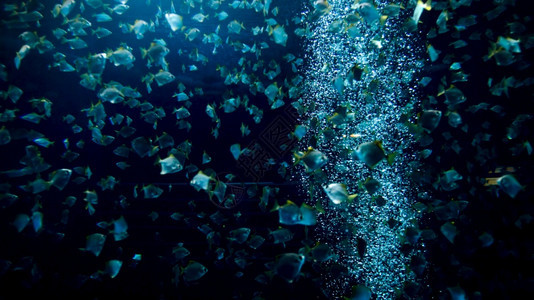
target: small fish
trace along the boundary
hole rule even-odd
[[[431,10],[431,0],[427,0],[427,3],[423,3],[423,1],[422,0],[418,0],[417,4],[414,10],[414,12],[412,18],[415,24],[419,23],[419,20],[422,14],[423,10],[427,10],[427,11]]]
[[[168,69],[168,65],[165,60],[165,56],[171,51],[166,47],[165,41],[161,40],[156,40],[151,43],[148,49],[141,48],[141,52],[143,59],[148,57],[148,62],[147,66],[151,67],[153,65],[162,67],[166,72]]]
[[[142,39],[147,31],[154,31],[154,25],[149,25],[146,21],[137,19],[134,23],[135,24],[128,24],[128,31],[131,32],[133,31],[135,34],[137,39]]]
[[[275,207],[270,211],[278,210],[279,216],[279,220],[280,224],[289,225],[299,225],[312,226],[317,224],[316,215],[316,211],[311,207],[303,203],[300,207],[288,199],[285,205],[279,206],[275,201]]]
[[[150,185],[143,185],[142,189],[143,193],[144,199],[155,199],[159,197],[163,192],[163,189],[160,188],[152,184],[148,184]]]
[[[157,162],[161,165],[161,170],[160,174],[162,175],[176,173],[182,170],[183,166],[181,162],[172,154],[170,154],[167,158],[163,159],[161,159]]]
[[[190,41],[192,41],[198,37],[199,37],[201,33],[199,29],[197,28],[190,28],[186,31],[185,35],[186,39]]]
[[[118,274],[119,273],[122,266],[123,262],[119,260],[110,260],[106,262],[106,264],[105,271],[103,271],[111,277],[109,278],[115,278]]]
[[[9,130],[4,126],[3,125],[0,129],[0,145],[4,145],[8,144],[11,140],[11,136]]]
[[[438,110],[426,110],[422,112],[421,113],[418,119],[418,125],[422,127],[423,129],[429,133],[436,129],[439,124],[440,120],[441,120],[442,112]]]
[[[133,67],[133,63],[135,59],[134,55],[132,54],[130,50],[124,47],[120,47],[114,51],[109,51],[106,53],[106,57],[116,66],[124,65],[128,69],[132,67]]]
[[[127,231],[128,229],[128,225],[125,220],[123,216],[122,216],[118,219],[113,221],[113,231],[112,229],[113,236],[115,241],[119,241],[125,239],[128,235]]]
[[[243,244],[248,238],[250,234],[251,231],[250,228],[243,227],[231,231],[230,230],[228,239],[239,244]]]
[[[16,228],[19,233],[23,231],[29,223],[30,221],[30,217],[26,214],[18,214],[12,224]]]
[[[40,115],[32,112],[32,113],[27,114],[20,117],[22,119],[35,124],[39,124],[41,120],[42,120],[46,117],[44,115]]]
[[[29,45],[23,45],[16,54],[14,61],[16,69],[19,69],[22,59],[24,59],[29,52],[31,48]]]
[[[190,183],[197,191],[202,190],[208,191],[210,181],[214,179],[213,178],[205,174],[201,171],[199,171],[193,178]]]
[[[192,20],[196,21],[200,23],[201,23],[208,19],[208,15],[205,15],[201,13],[199,13],[195,14],[192,18]]]
[[[172,249],[172,253],[174,256],[176,260],[180,260],[190,255],[190,251],[184,247],[183,248],[183,243],[178,243],[178,245]]]
[[[365,286],[361,285],[356,285],[358,286],[353,286],[352,289],[350,299],[361,300],[370,300],[372,295],[371,290]]]
[[[99,93],[98,94],[98,98],[105,102],[118,103],[122,102],[124,99],[124,94],[114,86],[108,86],[108,87],[101,89]]]
[[[501,177],[497,180],[497,183],[500,189],[507,194],[512,198],[515,198],[517,195],[523,188],[521,185],[513,175],[508,174]]]
[[[228,32],[231,33],[240,34],[241,30],[245,28],[242,23],[240,23],[236,20],[232,20],[227,26]]]
[[[337,183],[332,183],[327,186],[323,188],[325,192],[331,201],[335,204],[340,204],[344,202],[352,202],[357,196],[356,194],[350,195],[349,194],[347,190],[347,188],[345,184]]]
[[[98,27],[97,29],[93,29],[92,31],[92,35],[96,35],[98,39],[100,39],[108,36],[112,34],[112,32],[111,31],[107,29],[102,27]]]
[[[88,235],[86,238],[86,244],[85,248],[82,249],[84,250],[93,253],[94,255],[98,257],[102,250],[106,239],[106,235],[99,233],[93,233],[95,234]]]
[[[88,46],[86,42],[77,36],[76,37],[71,39],[67,39],[64,37],[61,39],[62,43],[68,43],[69,47],[74,50],[76,49],[80,49],[87,48]]]
[[[222,12],[218,12],[215,14],[215,18],[216,18],[220,21],[222,21],[226,19],[229,15],[224,11],[220,11]]]
[[[273,28],[269,31],[269,35],[272,35],[274,39],[275,43],[281,45],[285,47],[287,42],[288,36],[288,35],[285,31],[284,27],[279,25],[275,25],[277,26]]]
[[[161,70],[156,74],[155,73],[154,78],[159,87],[160,86],[173,82],[175,80],[175,76],[169,72],[167,71]]]
[[[93,16],[96,20],[96,22],[108,22],[112,21],[112,17],[105,13],[99,13],[97,14],[93,14]]]
[[[121,15],[129,9],[129,6],[125,4],[124,3],[126,2],[118,4],[112,8],[112,12],[116,13],[117,15]]]
[[[284,253],[277,257],[274,268],[275,273],[279,276],[285,280],[290,283],[298,276],[303,265],[305,261],[305,256],[300,254],[294,253]]]
[[[453,169],[451,169],[444,172],[443,173],[438,179],[439,183],[443,190],[448,191],[454,190],[460,186],[457,182],[463,178],[463,176]]]
[[[293,233],[289,230],[285,228],[281,228],[274,231],[270,231],[270,235],[271,235],[274,241],[274,244],[282,243],[283,244],[286,242],[290,241],[293,237]]]
[[[368,25],[372,25],[379,20],[380,16],[374,4],[369,2],[361,2],[353,5],[353,6],[356,10],[360,16]]]
[[[33,140],[33,142],[42,147],[47,148],[52,145],[54,144],[54,142],[49,140],[46,138],[37,138]]]
[[[185,268],[181,269],[181,274],[185,282],[190,282],[198,280],[204,276],[208,271],[206,267],[199,263],[195,261],[189,261],[188,265]]]
[[[174,13],[167,13],[166,12],[165,17],[172,31],[174,32],[181,28],[183,24],[183,20],[182,16],[178,15]]]
[[[310,147],[306,150],[308,151],[304,152],[299,151],[295,153],[294,152],[295,164],[302,163],[305,167],[307,172],[309,173],[321,168],[328,162],[328,158],[321,152]]]
[[[378,164],[382,159],[387,158],[382,147],[382,141],[375,141],[373,142],[368,142],[360,144],[353,152],[353,156],[366,164],[370,168],[372,168]],[[388,156],[388,161],[389,163],[394,156]]]
[[[308,250],[311,255],[312,259],[317,262],[323,262],[331,259],[336,257],[331,247],[326,244],[318,243],[314,246],[314,247]]]

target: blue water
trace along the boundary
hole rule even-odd
[[[390,1],[332,1],[320,17],[311,18],[321,1],[174,1],[175,13],[183,17],[183,29],[172,33],[164,15],[172,12],[171,1],[124,1],[129,7],[122,15],[78,0],[66,17],[51,12],[59,1],[31,1],[3,4],[1,32],[0,112],[0,299],[53,296],[61,298],[234,299],[481,299],[485,298],[520,299],[533,292],[529,269],[532,238],[527,234],[532,226],[532,113],[531,104],[532,22],[522,1],[432,1],[432,10],[424,10],[415,31],[407,30],[406,21],[411,19],[418,1],[401,1],[400,15],[376,20],[364,10],[366,5],[381,17]],[[94,91],[79,84],[86,70],[79,62],[90,55],[115,51],[122,46],[129,47],[135,59],[130,69],[108,62]],[[153,82],[150,94],[142,77],[160,72],[161,66],[148,67],[140,49],[163,39],[170,52],[164,57],[175,80],[161,87]],[[74,50],[53,35],[52,30],[67,27],[78,16],[92,22],[83,38],[88,47]],[[117,104],[99,100],[98,93],[113,81],[141,92],[140,103],[152,104],[145,112],[128,98]],[[317,224],[309,226],[282,224],[277,206],[290,205],[289,200],[299,206],[308,205]],[[379,141],[391,161],[384,158],[373,168],[358,160],[353,152],[361,143]],[[314,172],[306,172],[302,162],[294,161],[310,147],[322,152],[329,161]],[[343,183],[356,200],[334,205],[322,188],[332,183]],[[520,51],[511,50],[506,65],[497,62],[500,54],[485,58],[501,36],[518,45]],[[420,118],[422,111],[439,110],[442,116],[435,129],[424,131]],[[121,32],[121,24],[133,24],[138,19],[154,25],[138,40],[133,32]],[[172,155],[179,157],[182,171],[161,175],[160,161]],[[23,33],[39,37],[16,69],[14,60],[25,43],[19,36]],[[512,175],[521,185],[516,196],[495,181],[503,175]],[[148,141],[152,154],[142,157],[132,150],[131,141],[140,136]],[[54,170],[73,170],[65,189],[53,185]],[[97,233],[107,237],[97,256],[87,245],[88,236]],[[126,239],[114,240],[114,222],[122,217],[128,225]],[[211,177],[208,190],[196,190],[190,182],[201,172]],[[95,127],[114,139],[107,147],[93,142]],[[461,90],[466,101],[451,105],[446,90],[455,87]],[[54,66],[60,53],[76,70],[67,73]],[[106,112],[102,123],[88,113],[100,101]],[[438,15],[448,12],[447,32],[436,33]],[[235,112],[224,113],[224,101],[235,97],[241,101]],[[283,259],[289,255],[302,256],[302,266],[294,274],[287,270],[300,265]],[[276,42],[273,32],[282,26],[288,37],[285,45]],[[361,69],[361,78],[350,82],[347,75],[356,62]],[[469,15],[477,21],[463,30],[453,26]],[[162,194],[152,200],[143,194],[143,188],[160,188]],[[173,111],[185,106],[192,115],[179,122]],[[90,32],[100,26],[113,32],[100,40]],[[182,84],[190,99],[179,103],[174,96]],[[158,137],[169,134],[175,142],[161,149]],[[229,32],[227,25],[234,20],[243,25],[239,34]],[[192,28],[200,29],[201,35],[190,42],[184,34]],[[110,22],[97,22],[93,14],[105,12],[113,18]],[[165,112],[155,123],[145,121],[146,113]],[[441,51],[436,61],[429,60],[428,44]],[[222,41],[215,51],[207,36],[216,33]],[[112,152],[122,144],[130,149],[128,158]],[[37,125],[21,118],[32,112],[42,119]],[[316,251],[318,244],[332,252],[323,261]],[[136,131],[126,138],[118,133],[128,123]],[[381,184],[373,193],[364,184],[373,178]],[[463,121],[458,126],[451,124],[451,113],[458,113]],[[462,177],[453,183],[446,181],[451,169]],[[184,258],[175,257],[180,244],[190,252]],[[237,159],[229,149],[237,143],[243,151]],[[306,135],[297,139],[296,125],[306,126]],[[107,267],[110,261],[122,263],[116,274]],[[191,19],[197,12],[209,16],[201,23]],[[235,231],[251,231],[241,244]],[[119,114],[126,118],[118,126],[109,119]],[[98,194],[98,201],[88,205],[88,192]],[[205,111],[209,104],[218,115],[213,120]],[[197,51],[208,59],[203,63],[192,58]],[[277,89],[272,99],[262,90],[269,87]],[[290,235],[286,242],[278,242],[277,232]],[[225,10],[229,16],[220,22],[215,15]],[[49,147],[34,140],[40,137],[53,142]],[[38,22],[23,20],[38,11]],[[48,41],[55,46],[47,51],[38,51]],[[221,199],[215,188],[227,185]],[[114,8],[119,2],[105,0],[106,7]],[[208,272],[191,269],[199,262]],[[49,117],[42,104],[52,103]],[[70,125],[64,118],[69,114],[76,118]],[[119,161],[130,165],[124,170],[116,166]],[[9,93],[22,89],[20,99]],[[459,39],[468,45],[454,48]],[[75,123],[84,130],[73,133]],[[355,293],[368,290],[371,297]],[[450,66],[459,61],[459,71]],[[423,76],[432,80],[421,85]],[[495,18],[488,16],[502,8]],[[509,89],[497,90],[499,83]],[[35,165],[48,166],[35,171]],[[76,38],[68,31],[65,38]]]

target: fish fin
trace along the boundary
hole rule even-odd
[[[351,203],[352,203],[354,199],[359,195],[355,194],[351,194],[353,195],[349,195],[348,198],[348,202]]]
[[[143,48],[140,48],[140,49],[142,56],[143,59],[147,56],[148,50]]]
[[[276,211],[280,209],[280,205],[279,205],[277,200],[275,200],[274,203],[273,208],[269,211],[272,212]]]
[[[17,70],[19,69],[21,60],[20,57],[21,56],[17,53],[14,59],[15,66]],[[7,93],[6,94],[7,96]]]
[[[294,165],[294,166],[297,165],[304,156],[304,154],[300,152],[296,152],[294,153],[293,154],[295,160]]]
[[[319,212],[321,213],[325,213],[325,210],[322,205],[320,199],[318,199],[315,205],[315,209]]]
[[[389,165],[392,165],[395,159],[398,154],[397,152],[394,152],[387,155],[387,161]]]

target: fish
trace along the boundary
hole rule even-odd
[[[154,40],[150,45],[148,49],[141,48],[141,53],[143,59],[147,58],[148,60],[147,66],[149,67],[156,66],[160,66],[163,70],[168,71],[168,64],[165,59],[165,57],[170,51],[166,46],[166,42],[163,40]]]
[[[16,69],[19,69],[21,61],[26,57],[29,52],[31,48],[29,45],[23,45],[16,54],[14,61]]]
[[[315,0],[313,3],[313,7],[314,9],[312,13],[310,14],[309,18],[312,22],[327,14],[333,9],[327,0]]]
[[[85,0],[85,3],[94,9],[97,9],[103,6],[103,0]]]
[[[6,94],[4,94],[4,99],[7,98],[8,98],[14,103],[18,103],[16,102],[20,99],[24,92],[23,91],[23,90],[18,87],[13,85],[9,85],[8,90]]]
[[[119,241],[123,240],[128,237],[128,233],[127,232],[128,228],[128,224],[123,216],[120,216],[117,220],[113,220],[112,225],[113,223],[113,230],[111,231],[112,235],[113,233],[114,241]]]
[[[158,162],[161,166],[161,170],[160,174],[162,175],[176,173],[182,170],[183,166],[181,162],[171,153],[167,158],[163,159],[159,159]]]
[[[190,41],[190,42],[194,40],[201,35],[201,31],[197,28],[189,28],[185,33],[185,35],[186,39]]]
[[[173,32],[175,32],[183,27],[183,17],[175,13],[166,13],[165,16],[166,21],[167,19],[168,24]]]
[[[275,201],[275,207],[270,211],[278,211],[279,217],[279,223],[286,225],[299,225],[312,226],[317,223],[316,212],[313,208],[309,206],[304,203],[299,207],[293,202],[288,199],[285,205],[279,206]]]
[[[284,27],[279,25],[276,25],[276,27],[270,29],[269,34],[270,35],[272,35],[276,44],[279,44],[285,47],[288,39],[288,35],[285,31]]]
[[[442,189],[446,191],[450,191],[455,189],[459,187],[459,184],[456,182],[464,178],[463,177],[463,176],[457,172],[457,171],[452,168],[448,170],[443,172],[441,176],[439,177],[438,181]]]
[[[311,146],[304,152],[299,151],[294,153],[294,158],[295,162],[294,164],[302,163],[306,168],[306,172],[310,173],[315,171],[323,167],[329,161],[325,154],[317,150],[314,150]]]
[[[239,244],[243,244],[247,240],[249,236],[251,231],[250,228],[243,227],[241,228],[235,229],[229,232],[229,236],[228,239],[233,242],[235,242]]]
[[[190,182],[191,186],[192,186],[198,191],[202,189],[203,190],[208,191],[210,182],[211,180],[212,182],[213,178],[205,174],[201,171],[199,171],[193,178]]]
[[[115,103],[119,103],[123,101],[124,99],[124,94],[118,89],[115,86],[111,85],[109,86],[101,89],[98,94],[98,98],[105,102]]]
[[[16,229],[19,233],[23,231],[29,223],[31,219],[30,218],[27,214],[20,214],[16,215],[14,220],[12,223],[12,224]]]
[[[112,33],[111,31],[107,29],[102,27],[99,27],[95,29],[92,29],[92,35],[96,35],[98,39],[100,39],[111,35]]]
[[[178,245],[172,249],[172,252],[176,260],[181,260],[186,257],[190,255],[190,251],[189,250],[185,248],[183,243],[178,243]]]
[[[163,189],[160,188],[152,184],[147,184],[149,185],[143,185],[142,190],[144,199],[155,199],[161,196],[162,192],[163,194]]]
[[[8,144],[11,140],[11,136],[9,130],[4,126],[3,125],[0,129],[0,145],[4,145]]]
[[[246,28],[244,26],[244,25],[236,20],[234,20],[229,23],[228,22],[227,28],[229,33],[238,34],[240,34],[241,30]]]
[[[113,279],[114,278],[118,275],[122,266],[123,262],[119,260],[110,260],[106,262],[105,273],[109,275],[109,277]]]
[[[208,271],[208,269],[203,265],[198,262],[194,261],[189,261],[188,265],[184,268],[180,268],[180,273],[182,277],[185,282],[190,282],[198,280],[204,276],[205,276]]]
[[[334,259],[338,256],[334,254],[334,253],[331,247],[327,244],[320,243],[316,243],[316,245],[315,246],[311,248],[307,247],[299,251],[300,254],[310,255],[312,260],[315,262],[322,262],[327,261],[331,259]]]
[[[512,198],[515,198],[520,191],[524,188],[517,180],[514,176],[510,174],[507,174],[502,176],[497,179],[497,184],[499,187],[501,191],[502,191]]]
[[[441,119],[442,113],[441,111],[437,110],[426,110],[422,112],[421,113],[418,119],[418,123],[425,131],[429,133],[436,129],[438,126]]]
[[[274,244],[278,244],[280,243],[284,244],[289,241],[293,239],[293,233],[289,230],[285,228],[280,228],[273,231],[270,231],[270,235],[273,239]]]
[[[386,155],[382,146],[382,141],[375,141],[362,143],[352,152],[352,157],[357,159],[365,163],[369,168],[373,168],[380,162],[384,159],[387,158],[389,164],[391,164],[396,154],[393,153]]]
[[[81,249],[92,253],[93,254],[97,257],[99,256],[103,248],[105,243],[106,237],[104,234],[98,233],[96,233],[86,236],[86,247]]]
[[[193,20],[197,22],[201,23],[208,19],[209,16],[207,15],[202,14],[204,13],[198,13],[196,14],[192,17],[192,21]]]
[[[365,21],[367,25],[373,25],[379,21],[380,17],[380,15],[376,7],[372,2],[373,1],[367,2],[369,1],[361,1],[357,3],[356,3],[351,7],[355,9],[361,18]]]
[[[427,0],[426,4],[425,2],[424,4],[422,0],[418,0],[416,6],[414,10],[413,16],[411,18],[414,22],[415,24],[419,23],[420,18],[424,10],[426,10],[428,11],[432,9],[431,2],[431,0]]]
[[[226,20],[225,19],[229,16],[227,12],[223,11],[219,11],[221,12],[216,12],[215,14],[215,18],[216,18],[220,21]]]
[[[370,300],[372,296],[372,294],[371,290],[367,287],[363,285],[357,285],[352,287],[351,292],[351,296],[347,299],[362,300]]]
[[[275,273],[280,277],[290,283],[294,281],[300,273],[301,269],[305,262],[305,256],[300,254],[294,253],[284,253],[277,257],[274,268]]]
[[[123,47],[121,46],[114,51],[108,50],[106,53],[106,58],[108,59],[116,66],[124,65],[128,69],[132,68],[133,66],[133,62],[135,61],[135,57],[131,52],[131,50],[127,47]]]
[[[111,9],[112,12],[118,14],[116,15],[121,15],[125,13],[129,8],[129,6],[124,3],[120,3],[116,5]]]
[[[108,22],[112,21],[112,17],[105,13],[99,13],[97,14],[92,14],[93,18],[95,18],[96,22]]]
[[[134,24],[128,24],[128,31],[130,32],[134,32],[134,35],[135,33],[137,39],[142,39],[147,31],[154,31],[154,23],[150,24],[147,22],[143,20],[138,19],[136,20],[135,20]]]
[[[341,183],[332,183],[327,186],[323,187],[324,190],[328,197],[334,204],[349,203],[353,201],[357,196],[357,194],[355,194],[349,195],[346,185]]]

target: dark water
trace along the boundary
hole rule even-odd
[[[133,33],[121,33],[119,23],[133,24],[136,19],[155,21],[159,5],[164,14],[171,9],[169,1],[131,1],[125,14],[109,13],[113,21],[97,23],[92,14],[103,11],[78,0],[68,19],[79,14],[93,23],[86,36],[81,36],[88,48],[73,50],[53,37],[52,30],[60,27],[67,30],[61,15],[53,19],[51,12],[56,1],[26,1],[27,11],[40,11],[44,17],[38,23],[28,22],[26,28],[16,28],[7,5],[2,13],[0,63],[5,65],[8,80],[0,82],[0,90],[7,92],[10,86],[20,87],[24,93],[15,104],[6,96],[0,100],[0,113],[15,109],[16,118],[2,123],[12,136],[11,142],[1,146],[0,261],[0,299],[54,296],[60,298],[95,299],[139,298],[150,299],[320,299],[334,298],[324,279],[342,277],[345,270],[334,262],[322,265],[307,259],[294,282],[288,282],[278,275],[273,267],[283,253],[297,253],[306,244],[312,247],[318,239],[312,226],[280,226],[277,212],[269,212],[276,201],[282,205],[288,199],[300,205],[309,196],[299,188],[298,169],[289,167],[283,177],[278,171],[283,161],[292,166],[292,152],[297,149],[298,140],[288,137],[300,117],[287,96],[291,80],[303,72],[301,67],[296,73],[283,57],[289,53],[303,59],[307,51],[305,38],[295,35],[294,30],[305,26],[291,21],[312,7],[308,1],[273,1],[270,8],[278,7],[278,16],[230,6],[233,2],[227,0],[214,9],[214,1],[191,1],[191,8],[181,0],[174,3],[177,13],[183,16],[185,28],[196,27],[204,34],[213,33],[219,23],[222,44],[213,55],[213,44],[202,43],[203,35],[189,42],[182,32],[171,33],[164,16],[159,19],[159,25],[138,40]],[[434,38],[426,38],[442,9],[424,11],[416,36],[443,52],[437,62],[426,61],[418,76],[434,79],[427,87],[420,87],[421,100],[417,110],[438,109],[444,113],[440,124],[429,136],[433,153],[413,175],[415,184],[430,195],[428,199],[417,199],[425,205],[416,228],[435,231],[437,238],[404,244],[403,252],[425,248],[424,255],[413,259],[408,269],[414,270],[424,262],[413,282],[406,282],[396,294],[399,299],[456,299],[451,287],[461,287],[469,299],[525,299],[534,292],[532,228],[533,198],[531,189],[533,160],[524,143],[532,142],[532,83],[508,89],[509,95],[495,96],[488,88],[488,76],[496,83],[510,75],[521,81],[532,77],[532,21],[525,1],[517,1],[491,22],[483,16],[501,1],[480,1],[451,11],[451,21],[470,15],[477,16],[477,23],[460,34],[464,40],[472,33],[480,33],[483,39],[470,41],[467,47],[455,49],[449,44],[460,39],[453,30]],[[142,93],[140,100],[164,109],[166,116],[157,122],[157,128],[143,120],[138,108],[104,102],[107,118],[102,133],[116,138],[109,146],[101,146],[91,141],[90,119],[83,110],[98,102],[97,94],[102,86],[90,91],[79,84],[83,72],[62,72],[51,66],[55,52],[63,53],[67,62],[73,65],[76,59],[118,48],[123,43],[128,45],[136,59],[131,69],[107,63],[101,79],[103,84],[115,80]],[[169,147],[150,157],[140,157],[132,151],[127,159],[112,154],[115,148],[141,136],[151,139],[153,147],[164,132],[173,136],[175,149],[183,142],[190,142],[192,147],[184,165],[194,165],[223,182],[226,174],[236,175],[232,186],[236,201],[226,206],[204,192],[193,189],[189,183],[198,170],[161,175],[158,159],[168,157]],[[178,79],[159,88],[154,81],[150,94],[140,79],[148,73],[157,73],[160,67],[148,68],[139,48],[148,48],[154,39],[164,39],[170,51],[166,58],[169,71]],[[218,69],[221,65],[245,73],[266,87],[275,81],[285,94],[283,107],[272,110],[266,96],[260,92],[254,95],[246,84],[226,85]],[[450,62],[462,60],[462,69],[469,74],[468,81],[457,83],[469,101],[452,109],[442,102],[434,103],[427,97],[439,94],[442,77],[450,80]],[[54,170],[88,166],[93,175],[80,185],[72,181],[80,175],[74,172],[68,185],[61,191],[52,186],[38,194],[20,188],[37,179],[49,180]],[[522,51],[509,66],[497,66],[492,60],[481,59],[499,35],[521,40]],[[20,161],[29,145],[35,145],[50,168],[37,174],[11,178],[4,171],[24,168]],[[34,32],[53,43],[55,48],[42,54],[32,48],[16,70],[13,59],[23,43],[18,37],[24,31]],[[176,102],[177,82],[183,82],[188,93],[201,86],[204,94],[191,96],[189,109],[191,130],[179,129],[172,110],[185,104]],[[513,174],[524,188],[516,197],[510,197],[494,186],[485,185],[485,178],[502,176],[507,173]],[[256,36],[251,33],[253,26],[266,27],[265,18],[275,18],[289,36],[286,46],[278,45],[267,32]],[[38,110],[28,100],[46,98],[53,103],[51,116],[35,125],[19,117]],[[186,268],[190,260],[199,262],[209,271],[197,280],[176,282],[173,267]],[[231,241],[231,230],[249,228],[252,236],[263,236],[267,241],[257,249]],[[436,187],[437,178],[450,167],[463,175],[458,188],[448,192]],[[109,228],[98,227],[98,223],[116,220],[123,216],[128,224],[128,238],[115,242]],[[43,228],[35,232],[31,222],[19,233],[12,223],[19,214],[31,216],[36,210],[43,214]],[[126,139],[115,132],[123,126],[112,125],[107,119],[117,113],[130,117],[136,132]],[[107,234],[105,245],[98,256],[84,250],[87,236],[94,233]],[[249,98],[248,108],[242,105],[233,113],[225,114],[219,105],[231,95]],[[229,150],[234,143],[253,149],[262,157],[234,159]],[[245,53],[226,43],[227,39],[251,46],[266,42],[270,48],[261,50],[261,54]],[[468,131],[448,126],[445,112],[455,110],[461,114]],[[38,131],[55,143],[47,148],[38,146],[26,137],[29,130]],[[275,244],[271,232],[280,227],[291,229],[294,238],[283,244]],[[219,138],[214,138],[211,131],[216,125],[204,111],[213,102],[220,120]],[[95,213],[91,216],[86,208],[85,192],[93,190],[99,195]],[[162,188],[164,193],[156,199],[144,199],[141,188],[150,184]],[[110,260],[122,260],[120,272],[114,279],[102,271]],[[452,244],[439,231],[445,222],[453,223],[458,232]],[[76,135],[62,117],[71,113],[84,131]],[[246,29],[239,34],[228,33],[227,24],[233,20],[241,21]],[[180,242],[191,254],[178,261],[171,252]],[[62,158],[66,137],[70,143],[69,149],[81,155],[72,161]],[[112,175],[118,182],[112,190],[103,190],[97,183]],[[98,40],[90,31],[99,26],[107,28],[114,34]],[[515,138],[505,138],[520,113],[529,117],[517,126]],[[280,74],[270,81],[264,73],[270,63],[280,66]],[[259,205],[267,187],[280,190],[263,207]],[[188,58],[195,48],[209,59],[205,65]],[[248,110],[252,104],[263,111],[261,122],[256,123]],[[488,232],[495,240],[487,247],[481,246],[479,236]],[[202,23],[191,20],[191,16],[201,12],[210,17]],[[217,21],[214,14],[224,10],[230,15],[225,21]],[[251,134],[243,137],[239,129],[242,123],[248,124]],[[511,32],[512,22],[524,24],[524,31]],[[78,198],[71,208],[63,203],[68,195]],[[114,165],[123,160],[132,166],[123,171]],[[215,223],[209,216],[219,212],[225,219]],[[211,163],[201,164],[204,150],[211,156]],[[224,258],[216,258],[216,248],[225,249]],[[472,109],[481,102],[494,109]],[[198,71],[181,71],[193,63]],[[80,139],[86,143],[81,149],[75,145]],[[497,174],[497,168],[514,168]],[[170,217],[175,213],[182,215],[178,221]],[[350,296],[350,290],[333,293]],[[263,65],[253,71],[253,65],[261,61]],[[238,63],[242,56],[247,60],[242,67]],[[140,262],[133,259],[136,253],[142,255]],[[235,261],[247,261],[244,269]],[[211,235],[201,230],[208,224]],[[19,197],[13,201],[8,200],[11,194]],[[69,221],[61,222],[67,211]],[[114,8],[117,2],[104,1]],[[134,198],[134,187],[140,195]],[[86,11],[79,11],[82,2]]]

